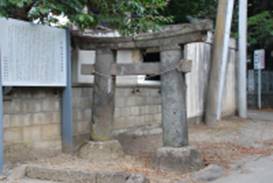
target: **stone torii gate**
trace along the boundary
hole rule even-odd
[[[185,24],[182,29],[176,30],[169,30],[156,33],[140,35],[133,38],[126,38],[122,37],[116,38],[102,38],[80,35],[75,33],[73,37],[73,44],[80,49],[87,50],[96,50],[96,61],[94,65],[82,65],[81,73],[85,75],[95,74],[93,107],[91,139],[97,141],[107,141],[112,139],[114,107],[115,76],[134,75],[152,75],[161,74],[162,117],[163,135],[163,143],[164,147],[159,150],[157,156],[156,164],[163,169],[185,169],[185,163],[187,165],[186,169],[193,168],[201,165],[192,148],[188,148],[188,133],[186,103],[186,86],[184,73],[190,72],[191,68],[191,60],[184,60],[182,55],[183,45],[187,43],[205,41],[207,36],[207,32],[212,29],[212,23],[204,21],[197,24]],[[160,50],[160,63],[119,64],[115,63],[116,51],[122,49],[146,49],[148,48],[156,48]],[[190,156],[181,160],[181,154],[188,154],[184,151],[189,151]]]

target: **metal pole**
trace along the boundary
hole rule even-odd
[[[216,28],[213,52],[213,56],[212,60],[210,77],[208,91],[208,95],[206,109],[206,123],[211,126],[215,124],[217,120],[220,120],[221,118],[222,101],[225,81],[225,77],[227,68],[228,56],[229,41],[230,37],[231,27],[233,11],[234,4],[234,0],[219,0],[218,9]]]
[[[67,60],[66,64],[67,74],[67,84],[63,91],[62,100],[62,146],[63,152],[68,153],[73,153],[73,119],[72,112],[73,114],[72,107],[72,85],[71,66],[71,62],[70,35],[69,31],[67,29],[67,43],[66,41],[67,47]]]
[[[3,115],[3,93],[2,78],[1,67],[1,63],[0,66],[0,174],[3,174],[4,158],[4,142],[3,144],[4,137],[3,139],[4,134],[4,130],[3,125],[4,127],[3,122],[4,124]],[[1,51],[0,53],[0,64],[1,62]]]
[[[246,82],[247,73],[246,75],[247,70],[246,66],[247,62],[247,5],[248,0],[239,0],[239,57],[238,78],[238,90],[239,94],[238,101],[239,106],[238,107],[239,117],[244,118],[248,117],[247,116],[247,86]]]
[[[258,95],[257,100],[258,98],[258,109],[261,109],[262,108],[261,97],[262,93],[261,95],[261,83],[262,81],[261,76],[262,78],[261,73],[261,69],[258,69]]]

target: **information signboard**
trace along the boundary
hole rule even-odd
[[[259,70],[264,69],[265,67],[265,50],[263,49],[259,49],[261,50],[255,50],[254,53],[254,69]]]
[[[67,41],[66,30],[42,25],[37,25],[32,23],[11,19],[0,18],[0,48],[1,70],[3,86],[52,86],[57,87],[66,86],[67,82],[67,71],[66,67],[67,57]]]

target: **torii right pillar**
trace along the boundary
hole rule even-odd
[[[188,131],[187,118],[186,95],[186,88],[185,73],[180,72],[176,67],[176,66],[182,58],[182,48],[178,45],[167,45],[160,48],[161,70],[161,87],[162,109],[162,116],[163,138],[163,147],[159,148],[156,154],[155,163],[156,168],[161,170],[165,170],[183,172],[188,172],[202,168],[202,163],[199,152],[192,147],[188,145]]]

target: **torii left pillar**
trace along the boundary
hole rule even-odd
[[[115,62],[115,52],[109,48],[104,47],[96,49],[95,78],[93,90],[93,105],[92,110],[93,110],[91,126],[91,139],[88,143],[81,147],[79,151],[79,156],[84,159],[92,160],[106,160],[106,161],[118,158],[124,155],[122,148],[120,144],[117,140],[113,140],[112,136],[113,122],[114,107],[115,85],[115,78],[112,74],[112,66]]]
[[[112,139],[113,117],[114,111],[114,105],[115,83],[115,79],[111,75],[112,70],[112,66],[115,62],[115,58],[114,51],[108,48],[98,48],[96,51],[95,75],[93,104],[93,108],[91,136],[92,140],[99,141],[106,141]]]
[[[156,154],[155,163],[156,168],[161,170],[165,170],[183,172],[188,172],[202,168],[202,163],[199,152],[192,147],[188,145],[188,131],[187,118],[186,95],[186,90],[185,73],[179,72],[176,68],[177,63],[182,59],[182,48],[178,45],[165,45],[160,48],[161,70],[161,87],[162,109],[163,142],[163,147],[159,149]]]

